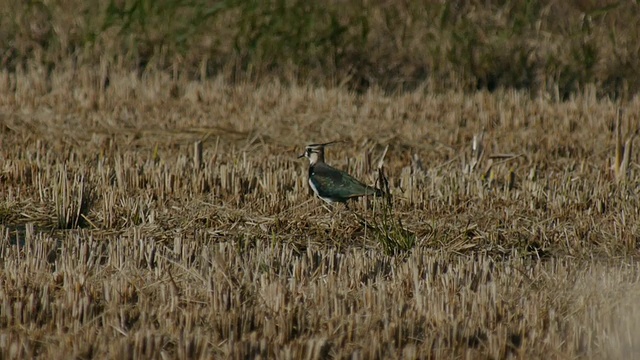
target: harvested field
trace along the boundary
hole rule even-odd
[[[421,90],[389,96],[375,90],[358,95],[340,88],[283,86],[276,82],[232,86],[218,79],[194,82],[159,71],[128,72],[106,63],[97,68],[68,66],[50,73],[36,65],[0,76],[0,359],[47,358],[279,358],[283,359],[362,358],[560,358],[627,359],[640,354],[640,297],[638,162],[633,150],[615,160],[619,103],[598,99],[591,87],[565,103],[516,91],[432,94]],[[327,161],[372,185],[376,180],[376,166],[387,145],[384,167],[393,197],[392,209],[372,198],[329,209],[307,189],[307,161],[295,159],[306,143],[343,140],[328,149]],[[629,150],[640,110],[638,97],[626,101],[620,114],[620,144]],[[485,152],[473,152],[474,136]],[[362,226],[355,214],[365,218],[370,226]]]

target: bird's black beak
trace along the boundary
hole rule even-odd
[[[299,159],[305,156],[305,153],[303,153],[298,156],[296,157]]]

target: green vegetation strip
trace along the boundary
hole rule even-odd
[[[82,1],[78,0],[20,1],[13,0],[0,3],[0,56],[1,66],[13,71],[35,61],[51,68],[70,56],[78,64],[99,64],[103,61],[142,70],[153,68],[181,74],[193,79],[222,75],[229,81],[262,81],[274,78],[287,82],[312,83],[321,86],[347,86],[350,90],[363,91],[375,87],[389,91],[408,90],[425,87],[434,91],[515,88],[566,99],[593,83],[601,96],[626,98],[640,91],[640,7],[636,1],[416,1],[310,1],[302,0],[270,1],[138,0]]]

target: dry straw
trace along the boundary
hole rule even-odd
[[[418,92],[388,96],[373,90],[361,96],[342,90],[264,84],[230,86],[219,80],[196,82],[149,71],[144,77],[108,66],[109,87],[100,86],[100,70],[62,66],[52,74],[36,67],[5,75],[13,85],[0,94],[0,351],[4,358],[352,358],[630,358],[638,354],[640,322],[636,299],[639,295],[637,157],[631,149],[633,134],[626,137],[621,157],[617,104],[588,92],[564,103],[517,92],[435,95]],[[387,221],[380,221],[381,202],[360,200],[350,207],[380,231],[364,227],[340,207],[326,211],[307,188],[306,164],[295,158],[305,139],[331,139],[338,133],[351,145],[333,147],[326,161],[373,185],[377,176],[371,160],[386,151],[383,176],[394,199]],[[397,240],[410,233],[412,241],[402,252],[386,251],[378,234]],[[640,110],[637,98],[625,104],[626,116],[633,124]],[[611,153],[618,154],[614,175],[609,168]]]

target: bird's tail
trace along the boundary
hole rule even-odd
[[[376,197],[384,197],[385,195],[385,193],[380,189],[374,187],[368,186],[367,189],[368,190],[366,194],[367,195],[372,195]]]

